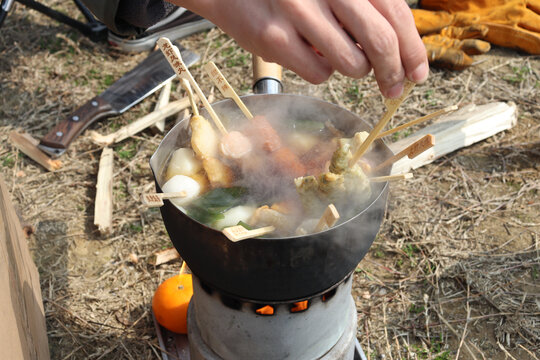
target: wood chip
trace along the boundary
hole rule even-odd
[[[53,172],[59,169],[62,165],[61,161],[52,159],[38,148],[39,141],[26,133],[20,133],[16,131],[12,131],[10,134],[10,139],[14,146],[18,148],[22,152],[26,155],[49,171]]]

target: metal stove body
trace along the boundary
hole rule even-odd
[[[355,358],[357,320],[356,308],[351,294],[352,276],[348,276],[346,280],[327,293],[307,300],[307,309],[295,312],[296,302],[274,303],[270,305],[241,300],[226,296],[202,284],[198,278],[194,277],[194,293],[188,312],[188,335],[191,360],[217,360],[260,359],[331,360],[344,359],[351,360]],[[272,306],[273,315],[261,315],[255,311],[265,306]]]

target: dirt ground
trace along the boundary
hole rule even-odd
[[[356,270],[353,294],[358,306],[358,337],[369,359],[538,359],[540,355],[540,198],[540,58],[496,47],[487,55],[476,56],[476,65],[460,73],[433,69],[428,82],[417,87],[392,121],[392,127],[449,105],[482,104],[495,101],[514,102],[519,110],[515,128],[450,154],[416,171],[411,181],[392,184],[387,215],[374,245]],[[139,202],[140,194],[152,188],[153,180],[148,161],[163,136],[147,130],[115,146],[114,199],[114,227],[111,235],[101,237],[93,224],[96,177],[101,148],[92,142],[86,130],[62,157],[63,168],[54,173],[47,172],[12,146],[7,137],[11,130],[23,130],[39,138],[77,107],[100,92],[144,58],[147,54],[128,55],[112,51],[106,44],[91,42],[80,34],[16,3],[0,32],[0,169],[24,222],[36,230],[29,240],[40,275],[52,359],[153,359],[161,357],[150,313],[151,296],[159,283],[179,271],[179,261],[155,267],[147,263],[152,253],[171,246],[158,210],[147,210]],[[311,85],[286,70],[283,78],[287,92],[319,97],[354,111],[373,123],[383,112],[382,99],[372,76],[356,81],[337,74],[320,86]],[[182,45],[202,55],[202,61],[191,70],[206,92],[214,91],[203,74],[200,64],[213,59],[241,95],[250,91],[250,56],[218,29],[185,38]],[[158,95],[151,97],[119,117],[91,125],[91,129],[105,135],[151,111]],[[76,10],[58,1],[45,2],[79,17]],[[172,97],[184,97],[175,83]],[[386,140],[395,141],[407,132]],[[176,119],[170,119],[166,127],[174,125]]]

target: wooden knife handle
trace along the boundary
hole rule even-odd
[[[59,123],[47,134],[41,139],[40,143],[49,147],[66,149],[73,140],[85,129],[91,124],[99,119],[100,119],[118,114],[119,113],[113,109],[110,104],[98,96],[97,96],[87,102],[71,114],[63,121]]]
[[[282,77],[282,67],[275,63],[268,63],[258,56],[253,55],[252,61],[253,65],[253,89],[254,93],[263,94],[274,94],[281,93],[283,89],[281,81]]]
[[[253,62],[253,83],[255,83],[259,80],[263,78],[273,78],[279,81],[283,80],[282,79],[282,68],[279,64],[273,63],[265,62],[261,57],[253,55],[252,64]]]

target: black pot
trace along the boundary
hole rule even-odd
[[[231,296],[247,300],[266,303],[287,301],[308,298],[325,292],[337,285],[353,271],[367,252],[379,230],[384,215],[388,192],[388,183],[373,183],[372,196],[368,205],[355,216],[326,231],[311,235],[280,238],[263,238],[249,239],[234,243],[230,241],[220,232],[190,218],[167,200],[161,210],[163,220],[172,242],[193,273],[209,286]],[[322,121],[330,120],[335,127],[350,135],[362,130],[369,130],[368,124],[356,115],[336,105],[306,96],[276,94],[272,95],[252,95],[241,97],[254,115],[281,112],[290,118],[311,118]],[[168,132],[150,161],[158,192],[164,183],[162,173],[173,151],[180,147],[189,146],[189,133],[188,120],[184,119]],[[226,126],[246,120],[231,100],[225,100],[212,105]],[[380,139],[374,143],[374,150],[369,153],[374,164],[394,155]],[[390,169],[386,168],[380,175],[388,175]]]

